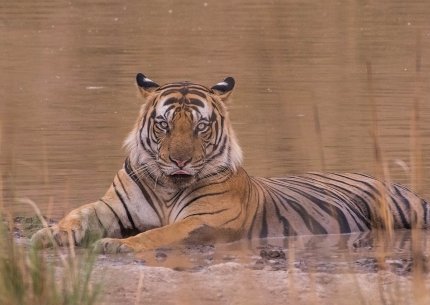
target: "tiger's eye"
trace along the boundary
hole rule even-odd
[[[158,122],[157,124],[159,128],[163,129],[167,129],[168,127],[168,123],[165,121],[160,121],[162,122]]]
[[[197,129],[198,131],[202,131],[208,128],[208,124],[207,124],[203,122],[202,122],[197,125]]]

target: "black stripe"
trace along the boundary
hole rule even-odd
[[[296,235],[296,232],[293,232],[293,231],[288,219],[283,216],[280,211],[278,205],[279,202],[280,204],[279,198],[274,198],[270,192],[266,192],[269,196],[275,209],[276,214],[279,220],[282,222],[283,226],[283,235],[285,236]],[[276,197],[276,194],[272,194],[275,195]]]
[[[211,156],[209,157],[212,159],[214,159],[218,157],[223,154],[224,151],[227,143],[228,136],[225,136],[222,142],[222,144],[220,148],[218,150],[218,145],[214,145],[214,151],[216,151],[217,150],[218,152]]]
[[[395,194],[391,194],[390,197],[390,198],[393,203],[395,209],[396,209],[400,219],[396,218],[395,220],[400,221],[401,223],[402,228],[406,228],[408,227],[408,223],[404,217],[403,216],[402,208],[400,207],[400,203],[396,200],[399,199]],[[393,218],[395,215],[396,214],[393,214]],[[393,212],[395,211],[390,211]]]
[[[251,177],[251,184],[249,189],[250,191],[254,188],[251,187],[254,186],[255,190],[255,191],[257,194],[255,200],[252,200],[256,202],[256,208],[252,219],[250,228],[248,232],[248,239],[252,239],[253,237],[253,231],[260,205],[261,204],[259,199],[260,199],[258,195],[258,188],[260,188],[260,191],[263,192],[263,188],[261,186],[259,182]],[[248,197],[248,203],[250,201]]]
[[[143,128],[145,127],[146,115],[145,118],[139,131],[139,138],[141,139],[139,139],[142,146],[142,148],[146,150],[145,145],[143,141]]]
[[[179,93],[179,91],[181,87],[179,87],[175,89],[169,89],[165,91],[160,94],[160,98],[173,93]]]
[[[185,85],[185,83],[183,82],[176,82],[172,83],[166,84],[158,88],[156,91],[162,91],[167,89],[174,88],[179,89]]]
[[[121,220],[117,213],[114,210],[107,202],[101,199],[98,200],[102,202],[111,210],[111,211],[114,215],[117,220],[118,223],[120,227],[121,236],[123,237],[127,236],[127,230],[124,226],[124,225]]]
[[[327,230],[315,219],[311,216],[307,212],[297,201],[284,197],[281,194],[281,198],[283,197],[286,202],[285,203],[297,212],[302,219],[309,231],[313,233],[314,234],[328,234]],[[286,207],[284,204],[284,209],[286,209]]]
[[[164,103],[163,106],[171,105],[172,104],[177,103],[179,102],[177,98],[175,97],[170,97],[172,98],[168,98]]]
[[[190,100],[190,103],[196,106],[198,106],[204,108],[205,105],[204,104],[201,100],[192,98],[188,99]]]
[[[189,191],[184,197],[188,197],[192,195],[192,194],[205,188],[207,188],[222,184],[227,180],[227,179],[225,180],[218,180],[214,182],[213,181],[208,183],[209,184],[202,184],[195,188]],[[173,198],[174,198],[178,195],[176,194]],[[183,192],[183,191],[179,193],[182,194]]]
[[[411,211],[409,200],[403,196],[399,190],[396,186],[392,186],[395,190],[397,195],[399,196],[407,211]],[[404,228],[409,229],[411,228],[411,224],[409,223],[408,222],[405,215],[404,214],[402,209],[398,206],[397,207],[398,211],[403,227]],[[411,216],[412,218],[412,213]]]
[[[267,202],[265,200],[263,203],[262,220],[262,225],[259,236],[261,238],[266,238],[268,235],[268,226],[267,222],[266,207]]]
[[[195,197],[183,205],[182,207],[176,215],[174,222],[176,221],[178,217],[184,209],[192,203],[199,199],[210,196],[214,196],[223,194],[229,192],[227,191],[223,191],[221,192],[209,193],[200,195]]]
[[[189,217],[195,216],[208,215],[212,215],[221,213],[229,209],[225,208],[217,211],[211,212],[206,212],[196,213],[188,215],[182,219],[184,220]]]
[[[211,99],[212,103],[211,103],[213,107],[217,110],[218,113],[223,113],[223,110],[222,112],[220,108],[220,104],[216,99],[215,101],[214,97],[209,95],[208,97]]]
[[[226,179],[221,182],[223,182],[227,180],[232,176],[223,173],[232,173],[231,169],[229,167],[219,166],[221,167],[217,167],[212,173],[207,174],[199,179],[206,179],[211,177],[218,176],[221,178],[225,177]],[[223,176],[219,176],[222,174],[223,174]]]
[[[235,217],[231,218],[227,221],[221,224],[223,225],[220,226],[224,226],[238,219],[242,213],[243,210],[241,206],[241,210],[240,211]]]
[[[217,119],[215,127],[216,134],[215,135],[214,149],[215,151],[218,147],[220,143],[223,138],[224,130],[224,117],[220,115],[220,122],[221,126],[219,129],[219,124]]]
[[[344,175],[338,174],[332,174],[334,175],[360,183],[364,184],[366,186],[372,190],[372,192],[362,189],[367,194],[375,200],[375,202],[377,201],[376,194],[377,196],[381,196],[381,195],[378,189],[372,184],[363,180],[355,179]],[[344,184],[350,185],[343,181],[335,179],[331,177],[324,177],[332,180],[340,182]],[[375,179],[372,179],[376,182],[382,183],[381,182]],[[323,177],[321,174],[320,177]],[[319,176],[316,174],[315,174],[315,175]]]
[[[99,224],[103,231],[103,233],[102,237],[106,236],[107,235],[107,231],[105,227],[101,221],[101,220],[98,215],[96,208],[94,206],[93,210],[94,208],[94,211],[96,218],[97,219]]]
[[[247,197],[245,203],[247,209],[250,209],[250,200],[252,193],[252,183],[250,178],[247,174],[247,190],[246,188],[247,193]],[[254,213],[253,219],[251,223],[251,225],[248,232],[248,239],[250,239],[250,233],[252,229],[253,222],[255,218],[255,214]],[[258,210],[258,203],[257,201],[256,207]],[[247,214],[249,214],[249,211],[247,211]]]
[[[216,113],[213,109],[209,118],[210,123],[211,122],[215,122],[217,118],[217,111]]]
[[[200,111],[202,110],[199,106],[190,104],[188,104],[186,110],[184,110],[190,112],[191,115],[192,113],[192,112],[188,110],[190,109],[194,110],[200,114],[201,115]]]
[[[217,149],[216,148],[217,143],[218,144],[220,139],[223,132],[224,131],[220,129],[219,126],[218,120],[215,120],[213,124],[214,124],[214,129],[213,127],[214,133],[214,139],[213,143],[210,143],[214,145],[213,150]]]
[[[205,86],[193,83],[188,83],[189,90],[190,89],[195,89],[201,91],[208,92],[209,94],[209,89],[206,87]]]
[[[354,203],[355,203],[355,207],[359,209],[361,213],[357,212],[357,214],[366,225],[369,230],[371,226],[372,215],[371,211],[370,204],[366,198],[362,197],[362,195],[353,191],[354,190],[364,193],[368,196],[374,201],[376,200],[373,194],[357,186],[348,184],[339,180],[330,178],[331,180],[339,182],[347,186],[348,187],[342,187],[342,186],[327,182],[323,182],[314,178],[306,177],[306,179],[320,183],[324,184],[336,191],[341,193]],[[340,202],[346,201],[339,197]],[[330,191],[336,196],[339,196],[333,193],[334,191]],[[348,197],[352,193],[353,197]],[[327,188],[323,190],[328,190]]]
[[[202,91],[209,92],[209,89],[206,87],[205,86],[189,82],[190,81],[181,81],[179,82],[175,82],[166,84],[158,88],[156,91],[162,91],[168,89],[175,88],[178,90],[183,89],[181,88],[186,87],[189,89],[194,89]]]
[[[199,96],[203,98],[207,98],[206,94],[203,93],[199,91],[195,90],[190,90],[189,89],[188,94],[194,94]]]
[[[424,213],[423,214],[423,224],[424,226],[429,225],[428,215],[429,211],[430,205],[429,203],[422,199],[421,198],[421,202]]]
[[[248,239],[252,239],[253,235],[252,233],[253,229],[256,219],[257,214],[258,212],[259,204],[257,204],[256,210],[255,210],[251,224],[250,228],[248,232]]]
[[[124,165],[124,168],[126,172],[133,181],[134,181],[141,191],[145,198],[147,203],[148,203],[157,215],[157,216],[159,220],[161,224],[162,222],[162,218],[159,212],[156,208],[150,196],[138,177],[137,175],[132,168],[130,162],[129,158],[127,158]]]
[[[365,217],[360,211],[351,197],[342,198],[328,188],[324,188],[318,187],[304,181],[300,181],[288,180],[289,184],[302,186],[310,189],[317,193],[325,195],[331,198],[335,202],[345,207],[345,208],[354,220],[360,231],[365,231],[370,228],[370,224],[369,217]],[[312,202],[317,204],[319,208],[330,214],[329,212],[333,212],[337,215],[339,215],[339,208],[333,204],[331,206],[327,200],[322,200],[312,196],[314,198],[319,202],[315,202],[314,200],[310,199]],[[294,188],[295,191],[300,193],[307,198],[307,193],[304,193],[298,189]],[[362,221],[366,227],[366,230],[358,220],[358,219]],[[353,204],[344,204],[349,202]],[[336,209],[334,212],[332,209]],[[341,192],[344,196],[346,195]],[[322,205],[321,203],[326,203]],[[346,223],[348,221],[345,219]],[[351,190],[348,191],[351,193]],[[355,193],[352,194],[356,195]]]
[[[361,190],[373,199],[377,203],[376,195],[381,196],[379,190],[372,184],[365,181],[352,178],[344,175],[338,174],[334,174],[334,175],[348,179],[355,182],[361,183],[371,189],[374,193],[369,192],[363,189]],[[410,224],[407,220],[402,210],[398,204],[395,196],[390,196],[400,216],[400,220],[404,228],[410,228]],[[410,208],[408,199],[403,197],[399,191],[397,185],[393,185],[397,193],[401,199],[408,209]],[[356,174],[366,178],[371,179],[377,182],[381,183],[381,182],[372,177],[362,174]],[[326,178],[346,184],[344,182],[336,179],[325,177]],[[353,187],[357,188],[356,186]],[[386,188],[386,186],[383,187]]]
[[[149,123],[152,123],[154,121],[156,113],[155,109],[151,114],[150,116],[150,120],[148,120],[146,131],[147,131],[147,135],[146,142],[149,147],[151,147],[151,144],[150,139],[152,134],[151,129],[151,125],[153,125]]]
[[[359,173],[355,172],[351,174],[353,174],[358,175],[363,177],[373,179],[371,180],[376,180],[376,178],[372,176],[362,173]]]
[[[130,198],[126,188],[125,187],[119,175],[117,173],[117,177],[119,181],[124,192],[129,200],[130,200]]]
[[[242,214],[244,209],[244,205],[242,201],[240,205],[240,210],[235,217],[231,218],[227,221],[222,224],[221,226],[224,226],[238,219]],[[248,193],[248,201],[249,199],[249,191]],[[248,182],[249,184],[249,179]]]
[[[178,192],[174,194],[172,198],[166,200],[165,205],[169,208],[173,205],[177,203],[181,195],[183,194],[184,190],[179,190]],[[170,215],[173,209],[171,209],[169,210],[168,219],[170,218]]]
[[[118,190],[114,182],[112,184],[116,194],[122,204],[132,228],[132,233],[136,233],[135,234],[139,233],[139,231],[135,225],[135,224],[130,212],[124,199]]]
[[[168,107],[165,111],[164,116],[163,118],[167,120],[167,116],[170,111],[175,108],[179,106],[176,105],[172,105]]]
[[[282,199],[282,204],[284,208],[288,214],[287,205],[296,211],[303,221],[309,231],[315,234],[328,234],[327,230],[303,208],[301,204],[294,199],[293,197],[286,194],[274,188],[267,184],[266,185],[270,190],[276,194]]]
[[[207,98],[207,96],[204,92],[210,93],[208,92],[206,88],[202,87],[193,86],[193,85],[189,86],[188,84],[181,84],[175,85],[177,84],[173,84],[171,85],[167,85],[159,89],[162,89],[156,91],[164,91],[160,94],[160,98],[170,94],[176,93],[184,95],[191,94],[197,95],[203,98]]]
[[[322,210],[326,213],[330,215],[334,214],[333,213],[333,208],[339,209],[337,207],[332,205],[328,204],[328,202],[315,197],[309,194],[294,187],[294,183],[291,182],[293,181],[289,181],[288,180],[289,184],[284,183],[278,183],[276,180],[268,179],[268,183],[280,186],[287,189],[299,194],[308,199],[311,203],[315,204]],[[322,194],[321,189],[317,188],[316,192]],[[282,192],[283,191],[279,190],[278,191],[282,193]],[[314,198],[315,200],[311,199]]]
[[[352,184],[348,184],[347,182],[322,175],[316,174],[317,173],[312,173],[311,175],[338,182],[348,187],[352,187],[364,193],[368,196],[376,203],[377,199],[375,195],[379,195],[379,191],[378,191],[370,184],[366,182],[359,180],[358,180],[347,178],[356,182],[360,182],[365,185],[371,188],[375,193],[373,193],[363,188],[361,188]],[[341,193],[342,192],[347,194],[352,191],[351,190],[335,184],[324,181],[324,182],[310,177],[306,177],[306,179],[317,181],[317,182],[325,184],[334,188],[335,189],[339,189]],[[371,213],[372,210],[367,200],[363,199],[361,203],[364,203],[365,207],[368,212],[369,220],[371,221],[373,215]],[[354,193],[357,197],[358,198],[362,198],[358,194]]]
[[[350,233],[351,229],[344,213],[340,208],[334,205],[330,205],[327,201],[322,200],[316,197],[289,185],[282,185],[290,190],[299,194],[317,206],[322,210],[329,215],[333,216],[338,222],[340,227],[341,233]],[[354,215],[351,216],[354,218]]]

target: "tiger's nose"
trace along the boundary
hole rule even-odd
[[[173,158],[169,156],[169,159],[174,163],[181,169],[187,165],[187,164],[191,162],[192,158],[192,157],[188,159],[184,160],[184,158]]]

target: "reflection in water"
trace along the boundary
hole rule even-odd
[[[144,72],[159,83],[181,80],[187,80],[210,85],[232,74],[237,80],[235,98],[230,108],[232,120],[245,153],[245,167],[251,175],[278,176],[317,170],[377,173],[373,137],[376,131],[386,167],[394,180],[405,183],[413,182],[413,188],[430,198],[430,108],[428,104],[430,67],[426,61],[430,56],[430,2],[420,0],[406,1],[298,1],[294,0],[269,2],[240,0],[231,2],[217,1],[129,1],[125,3],[110,0],[90,2],[6,1],[1,4],[0,37],[0,90],[2,98],[0,102],[0,203],[19,214],[34,213],[15,199],[27,197],[38,203],[45,215],[58,219],[73,207],[95,200],[103,194],[124,159],[121,143],[134,123],[141,101],[137,99],[134,78],[136,72]],[[304,237],[293,241],[301,258],[306,256],[314,244],[314,257],[329,256],[351,242],[318,237]],[[366,62],[371,62],[373,71],[370,85],[366,73]],[[415,108],[418,114],[415,121],[411,120]],[[251,246],[253,256],[258,248]],[[417,132],[412,129],[416,122]]]
[[[407,230],[398,230],[394,239],[387,238],[387,235],[376,232],[336,235],[300,236],[281,238],[260,239],[241,241],[225,244],[173,247],[169,249],[159,249],[155,251],[147,251],[136,256],[144,265],[153,266],[161,266],[179,270],[197,271],[204,267],[229,262],[240,263],[251,269],[282,270],[295,269],[304,272],[333,272],[337,273],[374,272],[388,270],[403,275],[411,272],[415,263],[425,264],[422,268],[427,271],[430,267],[428,259],[424,257],[413,255],[412,247],[413,245],[411,232]],[[427,233],[415,246],[422,253],[428,253],[430,238]]]

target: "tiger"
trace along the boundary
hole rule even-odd
[[[118,171],[105,195],[95,202],[74,209],[57,224],[40,230],[33,235],[31,241],[34,246],[39,248],[70,245],[83,246],[90,237],[95,237],[94,248],[99,253],[137,252],[177,245],[231,242],[236,240],[299,235],[338,234],[369,231],[373,229],[428,229],[430,225],[430,207],[428,202],[402,185],[388,182],[361,173],[314,173],[276,178],[250,177],[242,167],[242,151],[230,121],[228,109],[235,84],[234,78],[228,77],[210,88],[202,85],[186,81],[169,83],[160,86],[140,72],[136,77],[137,88],[143,101],[137,121],[124,143],[127,154],[122,168]]]

